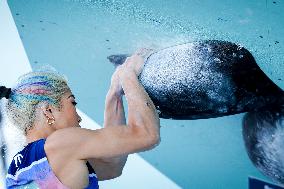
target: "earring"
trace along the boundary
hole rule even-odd
[[[47,120],[47,124],[50,125],[54,124],[55,120],[53,117],[51,118],[48,117]]]

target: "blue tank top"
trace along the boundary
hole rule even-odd
[[[45,139],[40,139],[40,140],[30,143],[21,151],[16,154],[13,159],[8,170],[6,178],[6,187],[9,189],[33,188],[48,189],[69,189],[63,185],[55,175],[52,170],[48,162],[44,149]],[[99,188],[98,184],[98,180],[95,171],[88,162],[86,164],[88,168],[89,174],[89,184],[85,189],[97,189]]]

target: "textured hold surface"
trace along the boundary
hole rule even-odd
[[[217,117],[261,109],[271,106],[283,104],[283,91],[268,78],[262,71],[256,63],[253,57],[249,51],[242,47],[230,42],[213,40],[188,43],[167,48],[154,53],[146,60],[144,68],[140,76],[140,80],[156,106],[162,118],[183,119],[197,119]],[[116,64],[121,64],[127,55],[113,55],[108,57],[110,61]]]
[[[248,155],[255,166],[263,173],[269,177],[276,182],[284,184],[284,147],[284,109],[280,107],[277,109],[263,111],[247,113],[244,118],[243,125],[243,136],[246,148]]]
[[[184,119],[193,119],[215,117],[249,111],[272,105],[279,101],[283,102],[283,92],[260,70],[253,57],[245,48],[232,43],[221,41],[200,41],[202,42],[190,43],[176,46],[164,49],[150,56],[140,77],[142,83],[161,112],[161,117],[165,118]]]

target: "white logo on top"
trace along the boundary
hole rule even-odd
[[[23,157],[21,154],[17,154],[14,158],[14,160],[16,167],[18,167],[18,163],[21,164],[21,161]]]

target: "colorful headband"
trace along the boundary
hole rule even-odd
[[[0,98],[1,100],[4,96],[6,99],[9,99],[11,92],[11,88],[7,88],[4,86],[0,86]]]

